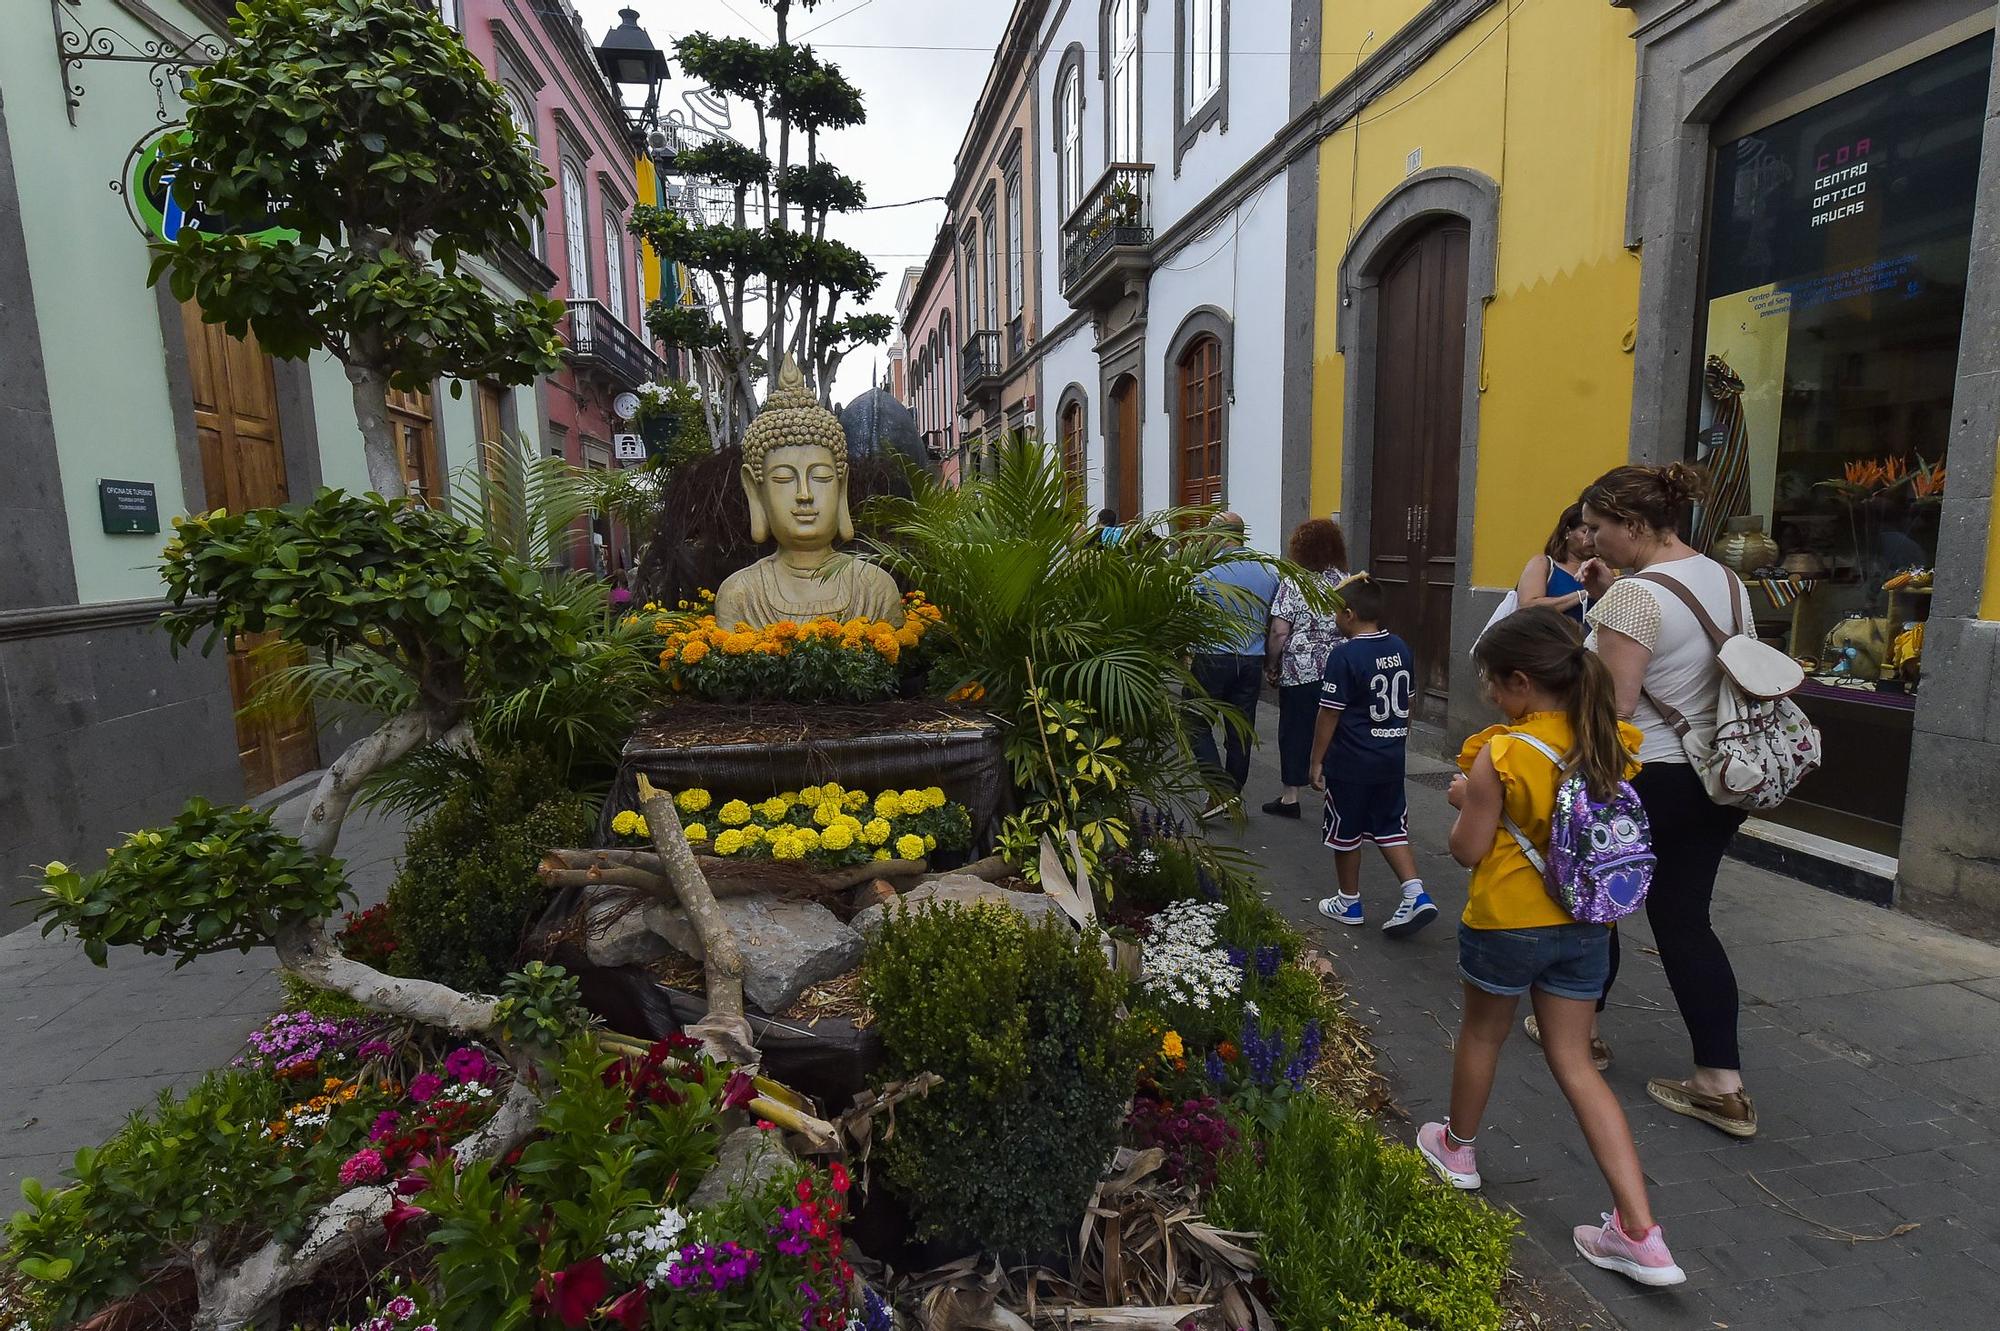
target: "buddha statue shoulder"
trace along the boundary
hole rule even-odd
[[[818,402],[792,359],[787,356],[770,395],[746,433],[740,477],[749,506],[752,536],[759,543],[775,539],[777,551],[723,580],[714,603],[717,623],[729,628],[742,623],[759,629],[784,620],[869,618],[900,626],[904,617],[901,596],[892,577],[883,569],[837,550],[837,544],[854,538],[848,495],[849,463],[845,435],[835,415]]]

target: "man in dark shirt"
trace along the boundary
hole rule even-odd
[[[1338,893],[1319,902],[1320,913],[1353,927],[1364,923],[1359,887],[1361,844],[1372,840],[1402,884],[1401,900],[1382,930],[1390,938],[1413,934],[1433,921],[1439,913],[1425,891],[1410,848],[1404,785],[1406,753],[1416,674],[1413,654],[1403,640],[1381,627],[1385,601],[1381,586],[1362,573],[1348,579],[1337,588],[1344,604],[1336,620],[1347,640],[1331,652],[1325,666],[1320,715],[1310,761],[1315,788],[1325,791],[1324,841],[1336,854]]]

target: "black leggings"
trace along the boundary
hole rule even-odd
[[[1746,816],[1743,810],[1713,804],[1692,768],[1684,763],[1652,763],[1631,781],[1648,815],[1657,865],[1646,908],[1664,969],[1692,1043],[1694,1063],[1699,1067],[1740,1070],[1738,1039],[1738,990],[1731,962],[1711,923],[1711,906],[1722,855]],[[1605,994],[1617,975],[1618,939],[1614,929],[1612,970]]]

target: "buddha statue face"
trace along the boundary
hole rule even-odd
[[[836,541],[852,540],[854,533],[847,497],[848,465],[844,432],[833,414],[821,406],[804,384],[796,364],[787,357],[769,401],[751,425],[744,442],[741,480],[750,510],[752,537],[759,543],[775,538],[782,550],[796,553],[830,551]]]

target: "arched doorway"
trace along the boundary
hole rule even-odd
[[[1128,373],[1113,384],[1109,395],[1110,409],[1106,414],[1111,433],[1108,453],[1115,463],[1112,481],[1118,515],[1121,521],[1130,522],[1142,511],[1140,418],[1140,399],[1137,379]]]
[[[1469,226],[1462,218],[1445,217],[1408,236],[1381,267],[1376,305],[1370,571],[1388,594],[1387,624],[1414,649],[1422,675],[1423,695],[1439,714],[1450,687],[1452,604],[1458,569],[1458,518],[1467,314]]]

